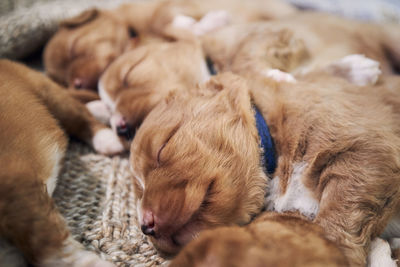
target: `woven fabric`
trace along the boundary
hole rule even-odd
[[[17,5],[12,1],[0,0],[0,11],[1,16],[0,21],[0,58],[20,59],[26,57],[40,48],[56,31],[60,20],[74,16],[91,7],[108,8],[113,8],[125,2],[129,2],[133,0],[68,0],[70,1],[58,0],[51,1],[42,0],[33,4],[32,1],[26,0],[24,1],[20,0],[21,4]]]
[[[110,157],[99,155],[82,143],[72,141],[67,152],[64,165],[53,196],[61,213],[66,219],[72,235],[89,249],[99,254],[102,258],[113,262],[118,266],[152,266],[167,265],[166,261],[159,256],[151,244],[141,232],[136,222],[137,217],[132,180],[128,173],[128,156],[118,156]]]

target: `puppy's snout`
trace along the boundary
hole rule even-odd
[[[127,140],[131,140],[133,137],[130,127],[125,123],[119,125],[117,125],[116,130],[117,131],[117,135],[121,137],[125,137]]]
[[[154,236],[154,238],[156,234],[155,229],[155,225],[154,216],[152,212],[150,211],[144,211],[143,215],[143,219],[141,224],[141,228],[142,232],[146,235]]]

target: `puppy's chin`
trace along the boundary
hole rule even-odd
[[[188,243],[198,236],[199,232],[204,229],[197,223],[193,222],[189,222],[179,230],[179,231],[172,235],[167,237],[162,237],[158,238],[150,237],[150,239],[156,249],[165,257],[171,257],[175,255]]]
[[[152,242],[154,246],[161,255],[166,258],[171,258],[174,256],[181,250],[182,246],[173,241],[172,238],[165,237],[161,238],[160,238],[149,237],[150,241]]]

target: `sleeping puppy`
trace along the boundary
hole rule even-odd
[[[82,245],[70,237],[65,223],[50,198],[57,184],[57,178],[67,146],[67,138],[64,131],[92,145],[96,151],[105,154],[114,154],[120,152],[123,148],[117,137],[112,131],[92,117],[83,105],[71,97],[59,86],[41,74],[17,63],[5,60],[0,60],[0,78],[3,82],[0,87],[0,122],[2,130],[0,132],[0,237],[15,246],[29,263],[40,266],[101,266],[108,267],[113,265],[102,260],[92,252],[85,251]],[[12,262],[2,262],[3,266],[14,266]]]
[[[271,76],[277,73],[281,76],[278,80],[294,81],[293,77],[281,72],[290,73],[296,77],[300,77],[305,74],[316,69],[326,68],[328,72],[341,76],[353,83],[360,85],[373,84],[379,75],[378,64],[364,59],[363,55],[380,63],[383,73],[391,74],[400,62],[400,50],[398,46],[400,39],[400,31],[398,25],[379,25],[354,21],[323,13],[302,12],[292,16],[273,21],[229,26],[205,35],[203,39],[203,45],[205,52],[213,61],[217,71],[231,71],[239,74],[243,74],[251,72]],[[368,81],[353,73],[369,75],[370,72],[376,72],[375,77]],[[335,64],[348,66],[340,71],[335,68]],[[363,69],[362,73],[352,70],[357,69]]]
[[[310,222],[295,214],[281,214],[270,212],[265,212],[250,224],[244,227],[233,226],[229,227],[222,227],[202,232],[199,238],[188,244],[178,255],[169,266],[174,267],[204,266],[215,267],[231,266],[236,267],[242,266],[251,267],[270,266],[283,267],[302,266],[306,267],[313,266],[330,266],[343,267],[348,266],[345,258],[342,253],[333,242],[326,239],[325,234],[320,226]]]
[[[96,118],[105,123],[109,123],[115,131],[125,142],[128,147],[136,129],[151,110],[172,91],[180,91],[195,87],[199,83],[207,81],[210,77],[205,57],[202,51],[201,45],[196,36],[187,30],[169,31],[178,41],[172,42],[159,41],[143,44],[132,50],[123,54],[110,65],[101,77],[99,83],[99,94],[102,101],[94,101],[87,103],[87,107]],[[225,16],[211,11],[197,23],[192,26],[204,33],[222,26],[220,19]]]
[[[115,58],[121,54],[131,46],[135,38],[135,34],[115,12],[103,10],[91,9],[73,18],[61,22],[59,30],[46,45],[44,53],[44,63],[47,74],[56,81],[71,88],[96,90],[98,78],[105,69]]]
[[[128,140],[132,139],[135,130],[155,105],[167,96],[170,91],[175,90],[180,91],[186,88],[194,87],[198,83],[208,80],[209,76],[200,45],[196,43],[182,42],[176,42],[172,43],[159,43],[149,44],[133,50],[124,54],[111,64],[102,76],[99,85],[99,92],[102,102],[91,102],[87,104],[90,111],[97,117],[106,122],[109,122],[118,135],[125,137]]]
[[[358,87],[341,79],[320,74],[308,77],[304,82],[290,83],[278,83],[262,76],[253,74],[246,81],[237,76],[228,73],[218,75],[200,88],[170,95],[150,112],[138,130],[132,144],[130,160],[137,201],[139,225],[158,249],[167,253],[175,253],[202,230],[225,225],[244,225],[264,207],[278,212],[297,211],[324,229],[328,239],[336,243],[347,257],[350,266],[363,266],[372,240],[383,233],[386,238],[399,236],[394,215],[399,211],[400,159],[400,81],[398,77],[385,78],[383,85]]]
[[[98,10],[94,9],[84,12],[78,16],[61,22],[60,28],[46,46],[44,54],[44,60],[46,71],[50,77],[58,82],[73,88],[81,89],[83,88],[96,90],[98,78],[110,63],[118,56],[139,44],[148,43],[157,40],[174,40],[176,36],[170,33],[177,23],[186,27],[195,23],[195,19],[199,19],[212,10],[225,10],[215,18],[223,23],[227,20],[227,13],[229,13],[229,19],[234,22],[263,20],[282,17],[296,12],[295,8],[278,0],[257,0],[243,1],[237,0],[233,1],[221,0],[192,0],[188,1],[176,0],[168,0],[166,1],[140,1],[123,5],[113,10]],[[173,22],[177,16],[178,20]]]

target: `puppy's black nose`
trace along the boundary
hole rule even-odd
[[[146,225],[141,225],[141,229],[144,234],[146,235],[155,236],[154,225],[152,226],[154,227]]]
[[[123,137],[124,137],[128,140],[131,140],[133,137],[133,135],[129,126],[125,124],[121,125],[119,125],[116,127],[117,135]]]

